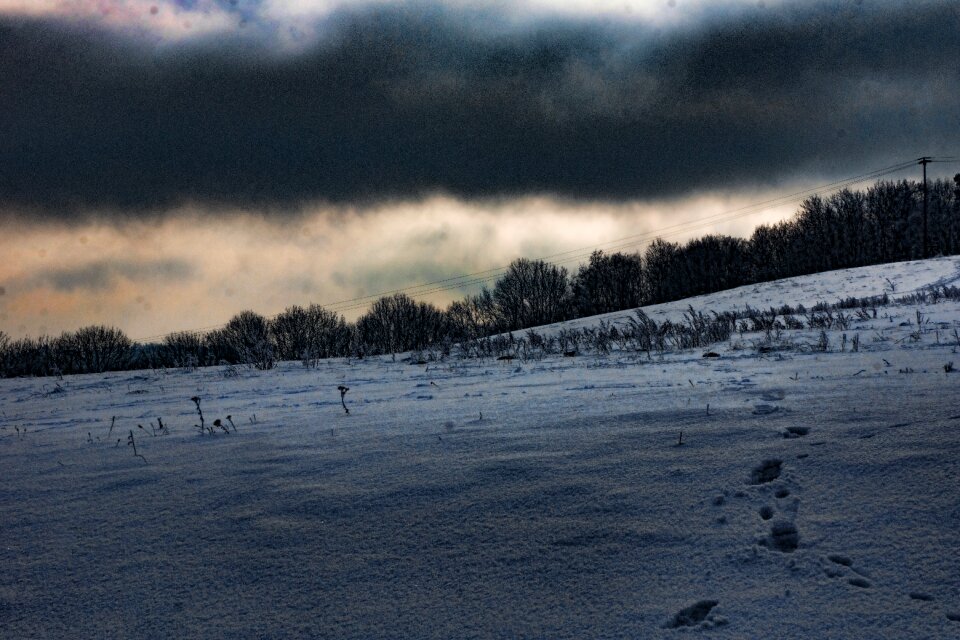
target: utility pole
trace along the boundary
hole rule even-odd
[[[930,157],[925,156],[918,159],[918,163],[922,166],[923,174],[923,181],[922,185],[923,191],[923,207],[922,212],[923,216],[922,223],[922,253],[921,258],[926,258],[929,256],[928,245],[928,198],[927,187],[926,168],[927,164],[934,160]]]

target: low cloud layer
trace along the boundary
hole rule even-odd
[[[67,267],[43,268],[23,282],[25,288],[48,287],[60,292],[72,292],[76,290],[85,290],[89,292],[109,291],[114,288],[120,280],[127,280],[142,286],[157,282],[176,282],[183,283],[194,275],[194,268],[185,260],[166,260],[145,261],[119,260],[100,260]]]
[[[443,306],[494,281],[501,268],[517,257],[555,256],[550,260],[572,270],[587,259],[592,248],[639,250],[658,231],[679,220],[695,222],[662,235],[675,241],[703,233],[698,218],[742,207],[744,200],[704,197],[671,204],[583,205],[538,199],[513,200],[495,206],[436,197],[424,201],[376,207],[359,216],[343,216],[325,209],[308,210],[292,225],[234,212],[235,224],[199,211],[180,211],[163,220],[119,225],[55,225],[25,226],[0,238],[0,320],[0,330],[13,336],[54,334],[92,324],[107,324],[121,328],[134,338],[145,339],[178,330],[207,328],[224,323],[243,308],[271,315],[293,304],[321,303],[353,319],[366,311],[374,296],[390,290],[445,279],[458,274],[484,272],[477,276],[409,290],[414,297]],[[745,234],[755,224],[785,217],[795,208],[795,203],[710,227],[715,232]],[[771,194],[751,194],[750,200],[766,200]]]
[[[692,192],[779,184],[803,176],[842,176],[924,154],[954,154],[960,144],[960,9],[948,2],[864,3],[835,1],[801,9],[740,9],[665,29],[633,22],[566,17],[505,23],[478,12],[425,4],[371,7],[322,17],[314,44],[292,53],[245,35],[161,45],[49,18],[8,17],[0,21],[0,211],[52,222],[156,214],[189,202],[220,210],[296,211],[314,201],[358,206],[446,193],[467,199],[549,194],[566,198],[613,201],[671,197]]]

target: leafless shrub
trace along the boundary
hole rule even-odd
[[[789,314],[783,316],[783,322],[785,329],[790,330],[802,330],[804,327],[804,323],[793,315]]]
[[[579,349],[580,343],[583,337],[581,330],[570,328],[564,328],[557,332],[557,339],[559,350],[563,353],[576,353]]]
[[[634,313],[635,317],[628,317],[629,326],[629,330],[634,343],[634,349],[638,351],[642,351],[647,354],[648,358],[651,357],[651,350],[657,350],[658,353],[662,353],[665,349],[664,336],[660,326],[653,320],[641,309],[637,309]]]
[[[832,312],[828,309],[824,309],[819,311],[814,311],[808,314],[807,315],[807,324],[810,329],[824,329],[828,330],[833,328],[835,322],[835,318]]]

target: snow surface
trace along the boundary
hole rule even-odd
[[[951,301],[925,306],[890,306],[845,331],[862,336],[861,352],[840,352],[841,331],[830,332],[831,351],[757,354],[750,334],[713,347],[722,357],[704,360],[700,351],[669,354],[661,360],[635,354],[549,358],[525,364],[469,361],[414,366],[388,358],[324,362],[317,370],[286,362],[270,372],[216,368],[0,381],[0,638],[471,638],[955,638],[960,637],[960,372],[945,373],[944,364],[960,361],[953,329],[960,328],[960,304]],[[797,278],[692,300],[697,309],[723,311],[737,305],[795,304],[882,293],[889,279],[902,291],[957,279],[960,260],[951,258]],[[200,397],[206,423],[232,415],[236,433],[199,436],[193,395]],[[784,332],[796,344],[813,342],[818,331]],[[152,437],[149,423],[160,416],[172,435]],[[687,308],[683,302],[650,310],[651,316]],[[917,309],[931,318],[915,340]],[[132,429],[141,459],[125,444]],[[348,385],[346,416],[337,388]]]

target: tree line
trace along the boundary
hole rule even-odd
[[[654,304],[787,277],[924,257],[922,184],[909,181],[880,181],[863,191],[845,189],[827,197],[815,196],[805,199],[792,219],[756,228],[749,239],[710,234],[682,244],[656,239],[641,253],[595,253],[574,272],[542,260],[516,259],[495,283],[442,309],[400,293],[379,298],[356,322],[348,323],[342,315],[318,305],[291,306],[271,320],[250,310],[235,315],[224,327],[206,333],[184,332],[167,335],[161,343],[135,344],[118,329],[95,325],[54,337],[13,339],[0,331],[0,372],[4,377],[60,375],[146,368],[246,364],[269,370],[277,360],[301,360],[307,364],[331,357],[355,357],[434,349],[446,354],[454,344],[556,322]],[[928,255],[960,254],[960,173],[952,181],[940,180],[928,183]]]

